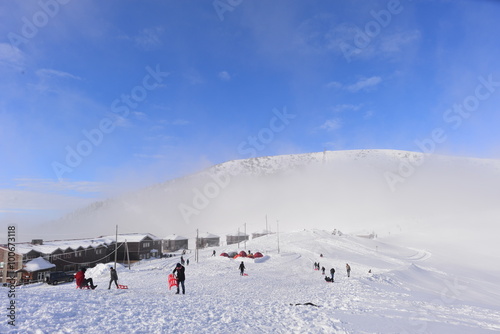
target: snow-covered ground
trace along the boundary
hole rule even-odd
[[[193,253],[187,253],[190,263],[186,268],[186,295],[175,295],[175,288],[169,291],[166,278],[180,258],[170,258],[144,261],[129,268],[118,266],[119,283],[128,285],[128,290],[107,289],[109,278],[108,266],[101,264],[87,271],[99,287],[95,290],[78,290],[73,282],[56,286],[40,284],[18,288],[16,292],[16,326],[12,329],[4,318],[0,326],[0,333],[271,333],[500,333],[500,293],[496,273],[479,269],[472,271],[456,262],[442,263],[435,250],[410,248],[398,246],[397,237],[369,239],[346,235],[340,236],[319,230],[306,230],[279,234],[279,254],[277,234],[251,240],[244,244],[201,250],[198,264]],[[211,257],[212,250],[223,251],[260,251],[266,256],[260,260]],[[314,261],[326,268],[327,275],[333,266],[336,270],[334,283],[326,283],[320,271],[313,270]],[[238,266],[242,259],[245,264],[249,276],[239,276]],[[347,277],[345,267],[346,262],[352,267],[351,278]]]

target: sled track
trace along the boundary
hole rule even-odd
[[[430,258],[433,255],[429,252],[424,250],[422,250],[411,248],[410,249],[415,251],[416,253],[408,257],[405,259],[413,262],[417,262],[424,261]]]

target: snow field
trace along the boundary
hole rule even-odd
[[[101,264],[87,271],[99,287],[94,291],[75,289],[74,283],[51,286],[40,284],[18,288],[17,326],[14,330],[2,322],[0,333],[247,333],[494,333],[500,331],[500,308],[498,295],[489,290],[496,284],[478,278],[456,277],[437,269],[429,251],[401,247],[379,241],[345,235],[341,237],[322,231],[302,231],[280,234],[280,253],[277,252],[277,237],[272,235],[249,241],[245,248],[232,246],[216,248],[217,252],[242,250],[261,251],[266,257],[258,261],[243,258],[231,259],[218,256],[211,258],[212,248],[200,251],[200,259],[197,264],[190,252],[184,257],[190,259],[190,265],[186,267],[186,295],[175,295],[176,287],[168,291],[167,278],[180,258],[171,258],[143,261],[130,269],[118,265],[119,283],[130,286],[128,290],[107,289],[109,282],[109,266]],[[314,261],[325,267],[327,276],[332,265],[336,270],[334,283],[327,283],[320,271],[313,270]],[[242,260],[245,264],[248,276],[240,276],[238,267]],[[351,278],[346,278],[345,262],[352,266]],[[312,303],[319,307],[299,304]]]

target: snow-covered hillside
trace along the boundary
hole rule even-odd
[[[50,231],[58,231],[59,237],[93,237],[112,233],[117,223],[125,232],[148,232],[161,236],[173,233],[194,236],[196,229],[205,232],[224,234],[233,232],[245,222],[252,231],[263,229],[265,214],[273,223],[280,220],[283,231],[301,228],[306,224],[317,228],[340,228],[350,231],[361,229],[420,226],[433,226],[460,227],[484,212],[489,217],[499,214],[497,202],[500,197],[500,162],[495,160],[461,158],[391,150],[354,150],[265,157],[231,161],[212,167],[202,172],[152,186],[130,194],[95,203],[54,222],[41,226],[33,237],[51,239]],[[75,230],[74,226],[87,226],[86,230]],[[139,223],[142,230],[136,230]]]
[[[143,261],[130,268],[118,267],[119,283],[128,285],[128,290],[107,289],[109,279],[108,266],[100,265],[87,271],[99,286],[96,290],[79,290],[71,283],[54,286],[39,284],[18,288],[16,295],[17,311],[16,326],[14,330],[3,321],[0,325],[0,332],[7,333],[258,333],[495,333],[500,331],[500,294],[497,277],[489,276],[487,270],[468,271],[466,266],[447,267],[434,253],[446,248],[418,249],[398,246],[398,237],[368,239],[347,235],[333,235],[331,231],[306,230],[279,234],[279,254],[278,249],[278,235],[274,234],[252,240],[245,244],[200,250],[199,263],[194,261],[193,253],[186,254],[191,263],[186,268],[186,295],[177,295],[167,287],[167,276],[179,261],[178,257]],[[246,258],[230,259],[211,255],[213,249],[218,252],[247,250],[261,252],[266,256],[258,261]],[[336,270],[334,283],[327,283],[320,271],[313,270],[313,262],[319,262],[328,272],[333,266]],[[248,276],[239,276],[238,265],[243,259]],[[351,278],[347,277],[345,267],[346,262],[352,267]]]

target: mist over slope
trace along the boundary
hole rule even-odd
[[[424,154],[414,152],[387,150],[353,150],[277,156],[230,161],[212,167],[199,173],[161,183],[120,197],[93,204],[61,219],[44,225],[42,230],[48,239],[51,233],[75,233],[75,226],[87,226],[78,229],[79,237],[112,234],[117,223],[123,232],[149,232],[162,237],[168,234],[175,233],[191,237],[195,236],[196,230],[223,235],[245,229],[249,234],[266,228],[266,214],[269,228],[287,231],[306,228],[339,229],[347,232],[374,231],[380,234],[397,232],[428,233],[425,238],[443,240],[449,237],[475,239],[475,230],[491,230],[491,236],[500,230],[498,226],[500,190],[500,161]],[[482,233],[475,249],[490,246]]]

